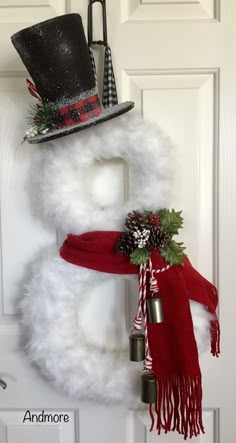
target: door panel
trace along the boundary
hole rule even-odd
[[[59,410],[45,410],[43,414],[42,411],[33,410],[28,413],[28,411],[13,411],[0,411],[0,431],[1,443],[30,443],[33,441],[36,443],[42,443],[42,441],[53,443],[66,443],[70,442],[72,443],[76,442],[75,435],[75,421],[73,412]],[[36,422],[36,419],[41,420],[50,420],[47,422]]]
[[[163,1],[155,0],[121,0],[122,18],[124,22],[129,21],[127,22],[154,21],[170,20],[177,21],[182,20],[186,21],[191,20],[205,20],[209,21],[217,19],[219,16],[219,6],[217,0],[201,0],[196,2],[192,2],[188,0],[167,0]]]
[[[215,166],[218,162],[218,146],[214,134],[218,134],[218,70],[208,70],[204,71],[196,70],[188,72],[182,71],[123,71],[123,99],[129,97],[135,101],[136,107],[146,119],[155,120],[170,137],[174,144],[172,151],[172,166],[173,170],[171,207],[182,209],[185,222],[183,239],[192,262],[207,278],[212,279],[214,267],[213,244],[214,232],[216,228],[216,220],[214,216],[214,203],[217,196],[217,190],[214,186],[217,170]]]

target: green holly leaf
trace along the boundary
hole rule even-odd
[[[165,261],[171,265],[183,265],[184,263],[184,259],[186,255],[183,251],[186,249],[181,241],[180,243],[179,243],[173,240],[171,240],[165,247],[160,250],[160,255]]]
[[[171,211],[167,209],[163,209],[159,211],[159,214],[161,218],[161,227],[162,231],[170,235],[171,237],[177,234],[178,234],[179,230],[183,227],[183,222],[182,211],[178,211],[178,212],[173,209]]]
[[[136,248],[130,255],[130,262],[133,264],[137,265],[146,264],[148,261],[150,257],[151,253],[147,248]]]

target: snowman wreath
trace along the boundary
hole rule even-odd
[[[183,225],[182,213],[166,209],[168,182],[168,142],[156,126],[143,121],[132,113],[122,116],[133,108],[133,102],[127,102],[104,109],[101,105],[81,19],[77,13],[54,18],[20,31],[12,37],[12,41],[35,83],[28,82],[30,92],[39,99],[31,114],[31,127],[25,135],[29,143],[45,143],[39,145],[31,176],[37,202],[45,215],[68,234],[59,251],[48,250],[32,269],[32,277],[27,286],[26,294],[21,303],[22,323],[26,337],[28,355],[46,377],[58,388],[75,398],[83,398],[112,403],[120,403],[132,408],[140,407],[140,384],[142,401],[148,404],[151,418],[151,430],[177,431],[186,438],[195,436],[204,431],[202,420],[202,389],[198,353],[203,345],[211,341],[211,354],[219,356],[219,327],[216,312],[218,298],[216,288],[196,271],[185,254],[183,245],[174,239]],[[109,337],[105,337],[98,347],[90,336],[89,323],[91,296],[85,293],[109,278],[125,278],[138,280],[139,286],[136,314],[129,340],[130,344],[129,357],[127,346],[109,346]],[[99,205],[91,194],[86,172],[98,160],[118,158],[124,159],[129,165],[130,189],[128,202],[121,205]],[[107,309],[97,299],[99,316]],[[40,49],[41,58],[36,52]]]

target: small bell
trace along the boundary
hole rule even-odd
[[[160,323],[164,321],[164,316],[161,297],[152,297],[147,300],[147,306],[148,316],[149,322],[153,324],[156,323]]]
[[[156,378],[153,373],[149,372],[150,373],[144,373],[141,377],[141,399],[143,403],[149,404],[156,403],[157,399],[157,382]]]
[[[145,335],[139,332],[137,333],[132,333],[129,337],[130,362],[131,361],[137,362],[142,361],[145,359]]]

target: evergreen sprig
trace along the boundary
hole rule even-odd
[[[26,119],[29,125],[32,126],[36,127],[38,131],[38,133],[42,133],[45,130],[52,130],[56,128],[56,124],[59,118],[57,110],[50,104],[46,102],[42,102],[35,104],[31,104],[27,114]]]

